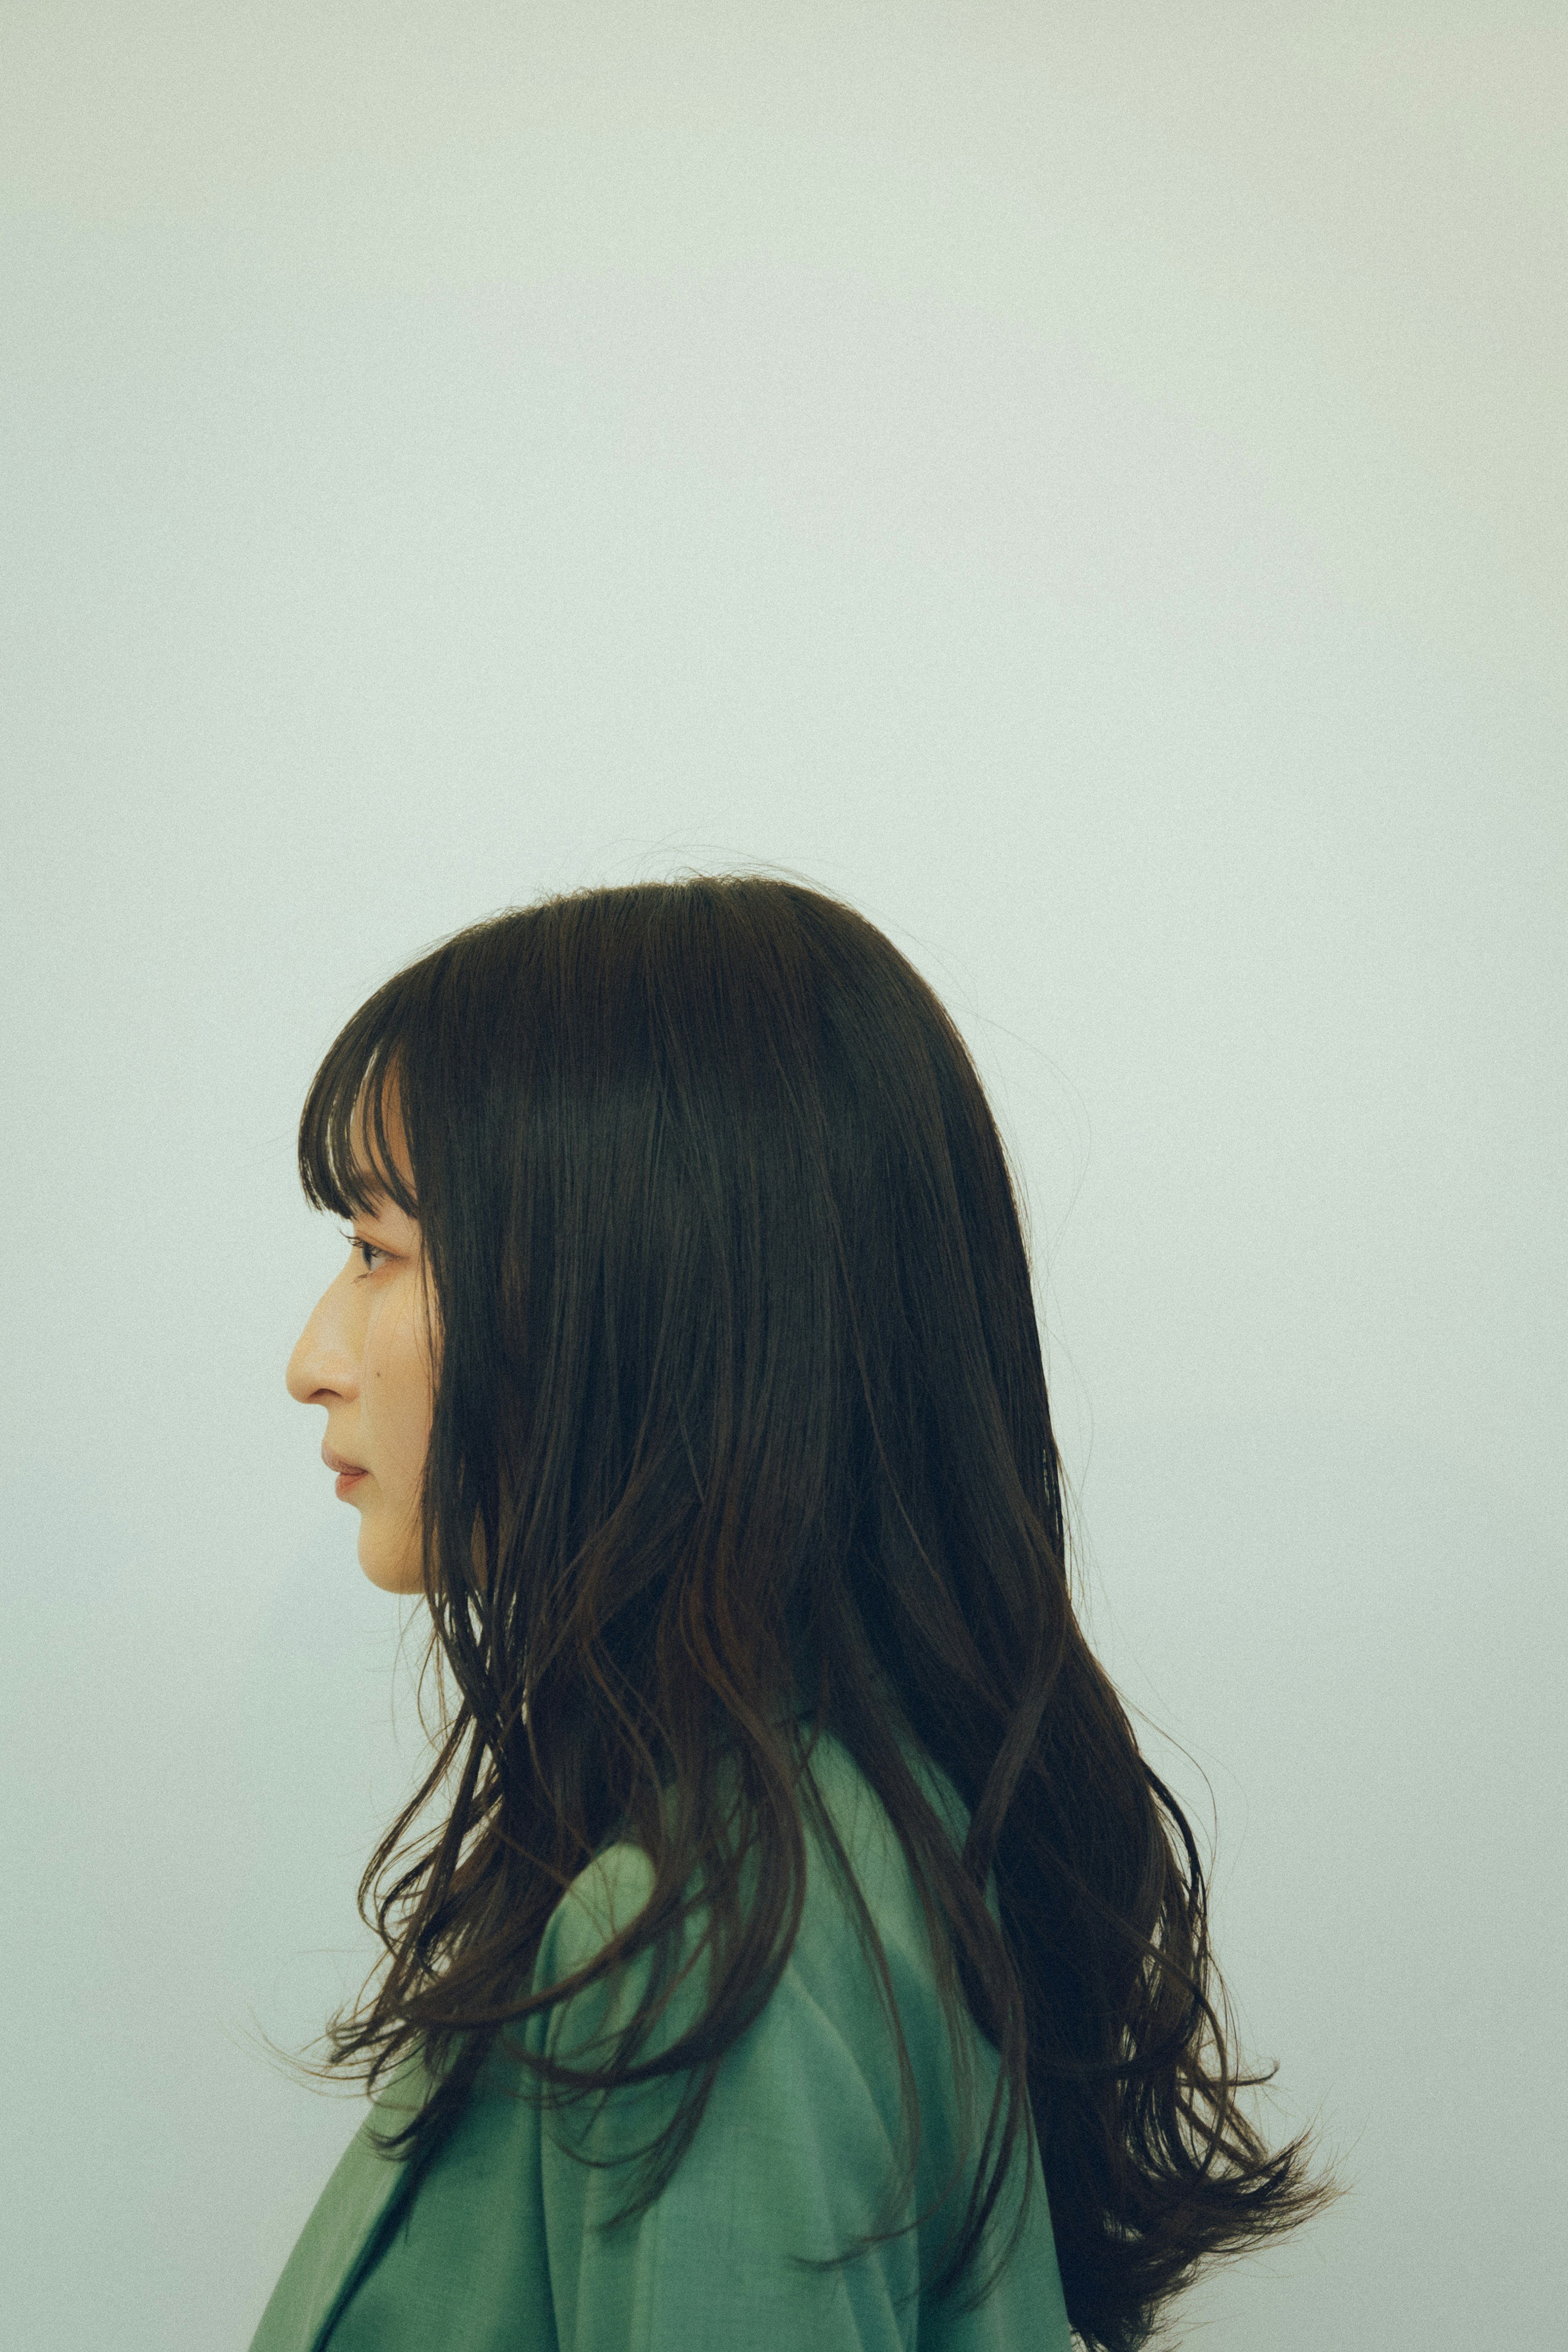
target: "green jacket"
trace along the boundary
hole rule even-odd
[[[591,2228],[617,2212],[643,2172],[637,2154],[674,2111],[679,2081],[667,2076],[547,2114],[480,2085],[412,2200],[400,2194],[401,2167],[355,2136],[311,2213],[263,2314],[249,2352],[1069,2352],[1070,2336],[1039,2156],[1021,2137],[976,2263],[944,2305],[923,2293],[961,2219],[977,2165],[974,2141],[957,2190],[920,2227],[830,2273],[792,2270],[787,2257],[841,2254],[855,2233],[874,2229],[901,2143],[897,2057],[871,1966],[808,1823],[808,1887],[800,1930],[787,1969],[759,2018],[726,2054],[696,2134],[664,2193],[637,2220],[601,2240]],[[919,2095],[920,2147],[914,2195],[881,2226],[909,2221],[936,2196],[956,2155],[959,2115],[953,2059],[914,1876],[883,1804],[841,1743],[822,1734],[809,1763],[883,1940]],[[653,1866],[638,1848],[616,1843],[594,1858],[551,1913],[537,1958],[532,1990],[573,1972],[648,1898]],[[533,2050],[602,2064],[584,2045],[634,2009],[653,1958],[645,1952],[628,1969],[517,2029]],[[1015,2219],[1026,2154],[1032,2179],[1026,2232],[988,2300],[967,2316],[956,2307],[990,2274]],[[700,1965],[674,1998],[638,2057],[667,2046],[702,2005]],[[907,1743],[905,1752],[961,1845],[968,1816],[948,1779]],[[968,2020],[977,2142],[982,2137],[1000,2061]],[[387,2083],[371,2112],[384,2128],[411,2111],[405,2085],[422,2081],[417,2053]],[[597,2169],[573,2158],[561,2141],[597,2157],[630,2155],[632,2161]],[[516,2067],[504,2079],[533,2090],[538,2079]]]

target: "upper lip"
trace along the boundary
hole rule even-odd
[[[364,1466],[353,1462],[333,1451],[329,1445],[324,1443],[321,1449],[321,1457],[325,1465],[338,1473],[362,1471]]]

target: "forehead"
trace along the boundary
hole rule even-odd
[[[350,1119],[350,1146],[355,1170],[368,1202],[367,1214],[402,1214],[386,1181],[385,1160],[377,1148],[375,1107],[367,1119],[367,1089],[362,1089]],[[386,1154],[398,1181],[410,1196],[413,1192],[413,1176],[398,1101],[395,1076],[389,1076],[380,1090],[379,1111]]]

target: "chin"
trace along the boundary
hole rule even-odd
[[[419,1560],[402,1558],[391,1560],[377,1557],[375,1550],[371,1549],[368,1558],[365,1548],[361,1548],[360,1565],[368,1580],[380,1589],[395,1593],[418,1593],[423,1591],[423,1579]]]

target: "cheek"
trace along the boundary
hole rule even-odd
[[[381,1335],[381,1344],[366,1348],[367,1384],[373,1388],[375,1413],[382,1436],[399,1462],[412,1474],[422,1466],[428,1440],[431,1413],[431,1383],[424,1353],[413,1317],[400,1316],[391,1328]]]

